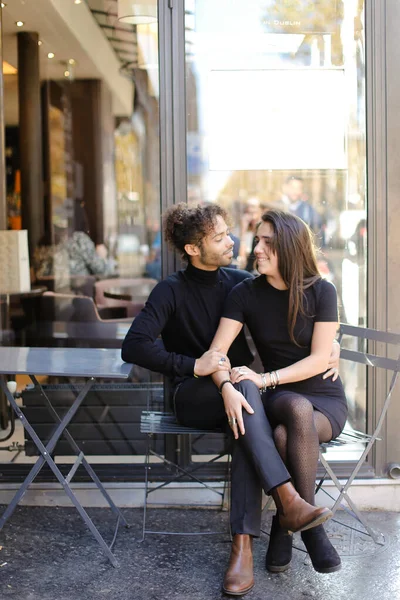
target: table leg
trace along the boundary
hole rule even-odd
[[[49,442],[46,447],[43,444],[10,393],[5,384],[3,379],[0,380],[0,384],[10,403],[34,442],[41,454],[37,461],[26,478],[2,516],[0,520],[0,531],[15,509],[18,503],[25,493],[29,485],[35,478],[46,462],[47,463],[93,535],[98,542],[103,551],[115,568],[118,564],[115,557],[92,521],[78,500],[64,477],[51,457],[51,453],[54,449],[58,440],[78,409],[94,382],[92,377],[85,385],[51,437]]]
[[[106,490],[92,467],[86,459],[83,453],[67,429],[65,428],[63,432],[64,437],[69,443],[71,447],[77,455],[82,454],[81,462],[92,479],[108,503],[112,511],[120,520],[124,526],[129,527],[129,525],[120,511]],[[48,398],[41,385],[38,381],[35,376],[31,376],[32,381],[40,390],[45,400],[46,405],[50,413],[57,422],[60,423],[61,419]]]

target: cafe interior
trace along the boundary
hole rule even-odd
[[[132,320],[144,305],[146,298],[161,276],[160,202],[159,177],[158,24],[154,16],[138,24],[118,18],[117,0],[38,0],[31,2],[10,0],[1,3],[3,86],[1,103],[4,122],[5,173],[0,173],[6,199],[0,225],[1,268],[0,279],[0,345],[15,346],[119,348]],[[16,464],[33,461],[3,394],[0,405],[0,462]],[[143,454],[140,448],[109,451],[112,441],[106,440],[95,453],[108,455],[127,454],[126,460],[134,460],[133,454]],[[26,391],[27,379],[17,375],[17,396]],[[133,381],[147,381],[150,376],[142,370]],[[58,382],[43,376],[40,381],[47,385]]]

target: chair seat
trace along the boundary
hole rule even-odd
[[[365,433],[354,430],[350,431],[344,431],[335,439],[329,442],[322,442],[319,447],[324,451],[329,448],[334,447],[349,445],[359,443],[366,444],[370,441],[372,436]],[[382,440],[378,436],[377,440]]]
[[[222,433],[215,430],[205,430],[183,426],[178,423],[174,414],[172,413],[157,411],[142,411],[141,416],[140,429],[141,433],[162,434],[209,434]]]

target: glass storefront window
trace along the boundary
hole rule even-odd
[[[338,292],[341,321],[366,326],[366,272],[367,260],[365,66],[364,0],[320,2],[308,0],[252,0],[232,3],[228,0],[185,0],[187,126],[187,158],[188,202],[217,202],[227,209],[234,223],[233,232],[236,238],[234,265],[253,271],[251,252],[255,225],[264,209],[276,207],[293,212],[305,220],[315,233],[319,249],[318,259],[321,273],[335,284]],[[364,431],[366,420],[366,390],[365,369],[342,364],[341,371],[349,402],[348,427]],[[342,458],[352,458],[351,452]]]
[[[3,8],[4,59],[14,67],[12,74],[6,76],[4,109],[7,156],[7,204],[9,229],[20,230],[26,221],[21,194],[20,141],[23,137],[18,109],[18,51],[15,10],[26,11],[20,15],[28,31],[34,31],[39,70],[35,85],[40,91],[40,137],[37,153],[43,156],[43,173],[38,174],[43,193],[43,215],[37,215],[43,235],[35,244],[30,256],[31,284],[55,295],[22,300],[15,294],[0,303],[0,338],[3,345],[119,348],[133,319],[143,307],[151,290],[161,278],[158,22],[143,26],[118,23],[115,0],[88,0],[78,5],[60,6],[59,12],[46,9],[46,31],[42,20],[30,6],[16,7],[9,3]],[[131,380],[139,389],[125,402],[129,389],[99,391],[99,403],[110,401],[110,407],[99,411],[98,431],[88,433],[89,460],[93,462],[141,463],[144,446],[139,430],[140,411],[146,406],[146,390],[163,385],[161,376],[136,367]],[[6,438],[10,425],[8,408],[0,394],[0,437],[19,452],[0,456],[18,463],[36,461],[29,454],[29,444],[18,422],[12,437]],[[52,386],[67,382],[42,377],[41,383]],[[17,377],[18,392],[23,390],[29,380]],[[56,462],[70,462],[71,458],[62,456],[57,448]],[[83,433],[85,417],[75,425]],[[50,388],[49,395],[61,393],[61,389]],[[128,405],[135,403],[134,416]],[[28,240],[33,234],[28,226]],[[57,31],[53,38],[48,31]],[[114,418],[114,411],[123,417]]]

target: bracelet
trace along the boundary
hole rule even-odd
[[[232,382],[228,379],[227,379],[223,381],[222,382],[219,387],[218,390],[221,395],[222,395],[222,391],[223,387],[226,383],[230,383]]]
[[[199,377],[194,371],[193,374],[194,378],[199,378]]]
[[[275,389],[278,384],[279,386],[280,381],[279,374],[277,371],[273,371],[269,373],[270,380],[270,384],[269,389]]]
[[[262,393],[266,392],[267,388],[267,384],[266,373],[264,372],[265,373],[260,373],[262,384],[262,385],[260,389],[260,393]]]
[[[270,380],[270,384],[269,389],[275,389],[277,384],[276,376],[275,371],[273,371],[269,373]]]

